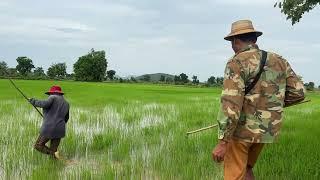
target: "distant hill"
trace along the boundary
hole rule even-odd
[[[165,79],[170,78],[173,80],[174,79],[174,75],[167,74],[163,73],[156,73],[152,74],[146,74],[139,76],[136,77],[137,80],[143,80],[143,79],[145,75],[149,75],[150,77],[150,81],[151,81],[155,82],[160,80],[160,78],[162,75],[165,76]]]

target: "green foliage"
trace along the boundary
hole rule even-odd
[[[165,82],[160,80],[163,80],[163,77],[161,76],[164,76],[164,79],[171,78],[172,80],[174,76],[169,74],[161,73],[154,73],[152,74],[146,74],[136,77],[137,80],[143,81],[145,80],[143,80],[145,75],[149,75],[150,77],[150,82],[155,82],[153,83],[160,82]]]
[[[313,91],[315,86],[314,82],[308,82],[310,83],[306,83],[305,86],[308,91]]]
[[[143,75],[143,76],[142,80],[146,82],[149,82],[151,80],[151,76],[149,75]]]
[[[43,93],[53,84],[60,84],[66,93],[65,97],[71,104],[70,119],[67,125],[67,135],[62,140],[59,150],[64,157],[75,161],[75,164],[67,164],[53,159],[34,150],[32,146],[38,134],[41,118],[13,88],[8,80],[0,80],[0,143],[4,148],[0,148],[0,166],[5,172],[5,178],[0,175],[0,179],[129,179],[223,179],[222,164],[213,163],[210,155],[212,150],[217,142],[217,129],[212,129],[185,137],[186,131],[208,126],[215,123],[219,107],[220,88],[194,88],[166,85],[161,86],[149,84],[91,83],[84,82],[15,80],[16,84],[30,97],[47,98]],[[262,152],[254,169],[256,178],[261,180],[278,179],[302,179],[311,180],[320,178],[319,170],[320,148],[319,140],[320,114],[319,110],[320,98],[319,92],[308,92],[307,96],[312,102],[291,107],[285,109],[281,132],[278,141],[265,147]]]
[[[65,78],[67,73],[66,72],[66,67],[67,69],[66,63],[59,63],[51,65],[48,69],[47,74],[51,79],[58,78],[56,79],[61,79]]]
[[[166,83],[170,83],[174,82],[173,78],[169,77],[166,78]]]
[[[107,78],[110,80],[114,80],[114,75],[115,77],[116,71],[114,70],[110,70],[108,71],[107,72]]]
[[[213,76],[212,76],[208,78],[207,83],[210,85],[212,85],[216,83],[216,78]]]
[[[163,75],[161,75],[160,78],[159,82],[160,81],[161,82],[165,82],[166,80],[165,76]]]
[[[34,69],[36,70],[33,71],[33,75],[38,77],[42,77],[46,76],[46,75],[42,67],[38,67]]]
[[[177,85],[177,83],[181,82],[180,76],[175,75],[174,77],[174,81]]]
[[[16,68],[8,68],[8,72],[7,70],[9,77],[17,77],[18,76],[18,72],[17,72]]]
[[[287,17],[287,19],[290,19],[293,25],[298,22],[299,22],[302,17],[303,14],[310,11],[311,10],[316,6],[320,4],[320,0],[282,0],[284,1],[276,2],[274,6],[274,7],[278,7],[277,6],[281,9],[281,12],[285,14]]]
[[[223,85],[224,78],[222,77],[217,77],[216,80],[216,84],[219,86]]]
[[[18,71],[20,75],[24,76],[28,75],[35,66],[33,64],[32,60],[30,58],[26,57],[18,57],[16,60],[18,64],[16,67],[17,72]]]
[[[137,82],[136,78],[132,77],[130,79],[131,82]]]
[[[182,83],[185,83],[189,82],[188,76],[184,73],[181,73],[179,76]]]
[[[218,77],[210,76],[207,81],[207,85],[210,86],[222,86],[223,85],[223,81],[225,79],[222,77]]]
[[[194,84],[199,84],[199,80],[198,80],[197,76],[194,75],[192,78],[193,79],[192,82]]]
[[[91,52],[86,55],[79,57],[78,61],[74,64],[74,69],[75,79],[79,81],[103,81],[106,74],[107,64],[107,60],[105,56],[105,51],[96,51],[93,49],[91,49]]]
[[[8,72],[8,67],[6,62],[2,61],[0,63],[0,76],[7,76]]]

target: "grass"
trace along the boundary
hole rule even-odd
[[[65,97],[71,104],[71,118],[67,126],[67,136],[62,141],[60,148],[61,153],[68,158],[77,161],[71,165],[56,161],[33,150],[32,146],[38,135],[41,119],[37,113],[18,93],[10,84],[8,80],[0,80],[0,145],[0,179],[124,179],[222,179],[222,166],[211,161],[211,152],[217,142],[216,129],[209,130],[186,138],[186,131],[214,124],[219,106],[220,89],[134,84],[90,83],[79,82],[41,81],[16,80],[16,84],[30,97],[34,97],[42,99],[47,97],[43,94],[51,85],[60,84],[66,93]],[[255,170],[258,179],[319,179],[320,156],[317,152],[320,148],[319,137],[320,93],[309,93],[308,98],[312,99],[312,103],[304,104],[286,109],[284,123],[278,143],[269,145],[263,150]]]

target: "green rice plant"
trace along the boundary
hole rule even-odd
[[[51,85],[60,84],[66,93],[65,97],[71,104],[70,119],[67,125],[67,135],[62,141],[59,150],[71,163],[56,161],[48,156],[39,153],[33,149],[42,121],[37,113],[11,86],[8,80],[0,80],[0,179],[165,179],[223,179],[222,164],[213,163],[211,159],[211,152],[217,142],[217,129],[212,129],[186,137],[187,131],[215,124],[219,106],[220,88],[192,88],[180,86],[137,84],[90,83],[84,82],[16,80],[16,84],[30,97],[43,99],[47,97],[44,93]],[[320,96],[318,92],[308,93],[308,98],[313,101],[286,109],[281,133],[277,143],[266,145],[254,170],[258,179],[319,179],[320,154],[318,152],[320,145],[318,138],[320,134]]]

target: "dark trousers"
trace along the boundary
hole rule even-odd
[[[54,155],[54,154],[57,150],[60,143],[61,138],[55,139],[49,139],[44,137],[40,135],[37,140],[34,146],[35,149],[42,153],[50,155]],[[46,142],[47,144],[50,140],[50,147],[46,146]]]

